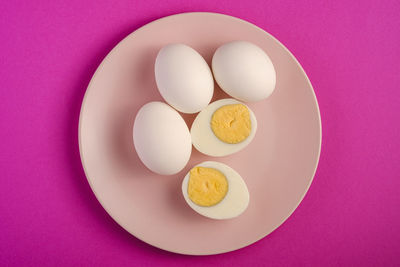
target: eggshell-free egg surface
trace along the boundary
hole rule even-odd
[[[179,111],[186,113],[197,113],[208,105],[212,97],[214,89],[214,83],[212,73],[208,65],[202,56],[192,48],[183,44],[171,44],[162,48],[158,53],[155,64],[155,76],[158,89],[160,93],[167,103]]]
[[[244,104],[234,99],[222,99],[212,103],[199,113],[192,124],[191,131],[192,142],[195,148],[202,153],[211,156],[226,156],[239,151],[246,147],[254,138],[257,128],[257,121],[253,112]]]
[[[225,44],[219,47],[214,54],[212,61],[212,69],[215,79],[220,87],[228,94],[233,97],[242,101],[249,102],[259,101],[268,97],[274,90],[276,82],[276,75],[274,67],[271,60],[265,52],[259,47],[252,43],[243,41],[233,41]]]
[[[151,102],[144,105],[137,114],[135,119],[133,131],[133,139],[135,148],[138,155],[143,164],[152,171],[159,174],[170,175],[177,173],[183,169],[187,163],[190,157],[192,148],[190,132],[184,120],[178,112],[166,104],[161,102]]]
[[[195,166],[185,177],[182,183],[182,193],[188,205],[195,211],[204,216],[214,219],[230,219],[238,216],[246,210],[249,202],[249,193],[246,185],[241,176],[232,168],[222,163],[211,161],[207,161]]]

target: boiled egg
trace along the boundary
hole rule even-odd
[[[191,131],[192,142],[195,148],[202,153],[211,156],[225,156],[239,151],[246,147],[251,142],[255,135],[257,127],[257,121],[253,112],[245,104],[234,99],[222,99],[212,103],[199,113],[192,124]]]
[[[212,97],[214,89],[214,83],[212,73],[208,65],[202,56],[192,48],[183,44],[169,44],[161,49],[156,57],[155,68],[155,74],[156,82],[159,92],[166,102],[179,111],[185,113],[197,113],[208,105]]]
[[[192,168],[184,178],[182,185],[182,193],[187,203],[193,210],[202,215],[214,219],[228,219],[236,217],[245,211],[249,203],[249,193],[246,185],[241,176],[234,170],[228,166],[222,163],[211,161],[206,161]]]
[[[136,151],[140,159],[147,168],[156,173],[164,175],[171,175],[179,172],[185,167],[190,157],[192,148],[190,132],[185,122],[179,113],[167,104],[160,102],[150,102],[141,107],[136,116],[133,129],[133,140]]]
[[[275,69],[271,60],[264,50],[252,43],[244,41],[234,41],[225,44],[219,47],[214,54],[212,60],[212,70],[216,81],[221,88],[223,90],[232,97],[245,102],[251,102],[263,100],[269,96],[274,90],[276,83],[276,74]]]

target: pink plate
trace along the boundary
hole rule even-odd
[[[113,219],[131,234],[147,243],[165,250],[185,254],[203,255],[227,252],[249,245],[269,234],[286,220],[299,204],[310,186],[318,163],[321,141],[321,126],[319,110],[313,89],[304,71],[290,52],[272,36],[252,24],[230,16],[210,13],[186,13],[159,19],[142,27],[125,38],[111,51],[98,68],[89,85],[81,108],[79,131],[79,141],[82,164],[91,187],[100,203]],[[207,157],[194,149],[189,163],[179,175],[161,176],[148,171],[140,161],[134,149],[132,138],[133,122],[138,109],[147,102],[162,99],[156,87],[154,75],[154,62],[159,49],[168,43],[183,43],[195,48],[210,64],[213,53],[217,47],[232,40],[245,40],[255,43],[266,51],[273,61],[277,74],[277,84],[274,93],[266,100],[249,105],[257,117],[258,129],[253,142],[241,152],[222,158]],[[195,212],[186,204],[181,192],[181,183],[185,175],[192,166],[206,160],[216,160],[229,165],[241,175],[247,184],[250,194],[250,203],[248,209],[236,219],[218,221],[205,218]],[[217,86],[213,100],[228,97]],[[190,127],[195,115],[184,115]]]

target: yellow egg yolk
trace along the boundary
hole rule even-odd
[[[190,171],[188,186],[188,195],[192,202],[200,206],[210,207],[215,205],[221,201],[226,195],[228,190],[228,182],[224,174],[216,169],[204,167],[193,167]]]
[[[212,116],[211,121],[211,127],[213,132],[217,138],[226,143],[233,144],[239,143],[246,139],[250,135],[251,129],[251,125],[250,114],[248,109],[245,105],[241,104],[232,104],[223,106],[216,110]]]

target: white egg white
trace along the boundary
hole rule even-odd
[[[257,121],[255,116],[253,112],[249,109],[251,124],[251,130],[250,134],[246,139],[241,142],[236,144],[232,144],[226,143],[217,138],[212,130],[210,125],[213,114],[216,110],[223,106],[231,104],[245,104],[233,99],[221,99],[210,104],[198,114],[193,123],[191,128],[191,132],[192,142],[195,148],[202,153],[207,155],[212,156],[218,157],[225,156],[235,153],[241,150],[247,146],[253,139],[255,135],[257,128]]]
[[[222,201],[213,206],[207,207],[197,205],[188,197],[188,184],[190,176],[190,172],[185,176],[182,185],[182,193],[188,205],[196,212],[206,217],[214,219],[230,219],[238,216],[244,212],[248,206],[250,197],[246,184],[240,175],[230,167],[222,163],[211,161],[207,161],[195,166],[213,168],[223,173],[227,179],[228,183],[228,191],[226,195],[222,200]]]

